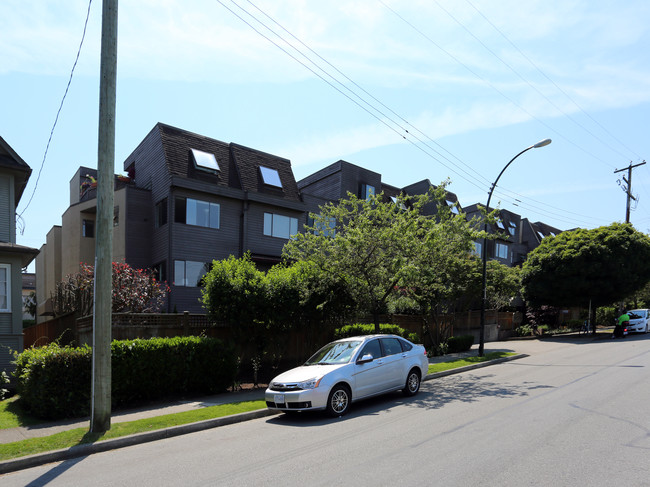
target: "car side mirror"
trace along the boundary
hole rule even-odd
[[[374,358],[372,355],[373,354],[365,354],[356,362],[360,364],[371,362],[375,359]]]

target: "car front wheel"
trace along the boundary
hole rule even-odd
[[[350,404],[351,396],[349,388],[344,385],[337,385],[332,390],[329,395],[326,412],[331,416],[337,417],[342,416],[348,412]]]
[[[420,386],[420,374],[416,369],[412,369],[408,374],[403,392],[407,396],[412,396],[416,394],[419,390]]]

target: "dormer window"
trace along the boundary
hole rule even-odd
[[[459,213],[458,207],[457,206],[455,202],[451,200],[446,200],[446,203],[450,209],[453,214],[458,215]]]
[[[407,209],[406,205],[395,196],[390,196],[391,201],[396,205],[402,210],[407,210]]]
[[[192,154],[194,159],[195,167],[200,170],[215,174],[217,174],[221,171],[217,160],[214,154],[205,152],[195,149],[191,149]]]
[[[502,221],[501,220],[497,220],[496,222],[496,226],[501,229],[504,230],[505,230],[505,227]]]
[[[263,166],[259,166],[260,171],[263,183],[267,185],[279,188],[283,187],[278,171],[276,169],[270,168]]]
[[[511,235],[514,236],[516,232],[517,228],[517,227],[516,223],[512,222],[509,222],[509,227],[508,229]]]

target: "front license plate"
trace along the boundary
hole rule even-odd
[[[285,402],[285,398],[283,394],[278,394],[274,395],[274,402],[277,404],[284,404]]]

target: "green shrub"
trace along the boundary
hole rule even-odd
[[[112,407],[123,407],[168,396],[188,394],[211,394],[224,391],[233,384],[236,372],[236,357],[233,350],[215,338],[183,337],[115,341],[111,343]],[[90,347],[71,348],[51,344],[45,347],[28,349],[16,357],[16,366],[17,389],[24,408],[37,417],[49,419],[83,416],[89,414],[91,384],[92,352]]]
[[[17,356],[14,376],[16,380],[16,387],[22,404],[26,411],[39,418],[50,419],[83,416],[88,414],[90,401],[91,367],[92,352],[89,346],[76,348],[70,347],[61,347],[55,343],[43,347],[27,349]]]
[[[375,324],[359,324],[347,325],[337,329],[334,332],[335,339],[340,339],[354,336],[375,334]],[[380,324],[380,334],[394,334],[405,338],[414,343],[421,343],[418,334],[410,332],[394,324]]]
[[[531,326],[529,325],[521,325],[515,329],[515,335],[519,337],[530,336],[533,334],[533,330]]]
[[[457,337],[451,336],[447,341],[448,349],[448,353],[457,353],[466,351],[470,350],[474,342],[474,335],[462,335]]]

